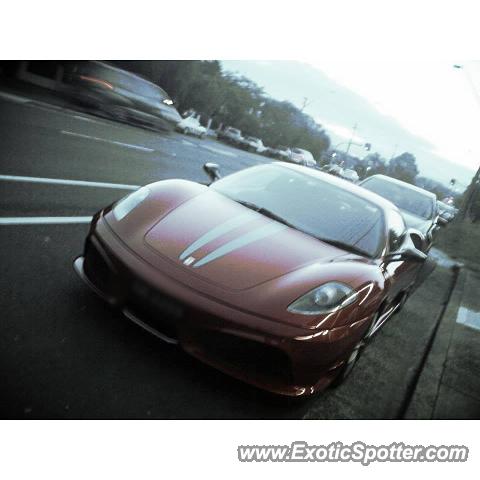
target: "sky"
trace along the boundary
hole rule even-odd
[[[279,99],[289,100],[301,107],[307,97],[305,111],[317,120],[328,132],[334,145],[347,141],[352,135],[352,126],[357,125],[354,141],[361,143],[372,142],[372,151],[377,151],[388,159],[407,150],[416,156],[421,175],[427,176],[446,183],[452,178],[456,178],[462,190],[468,182],[475,171],[480,165],[480,144],[478,140],[480,128],[480,62],[458,62],[463,68],[453,68],[454,62],[416,62],[394,61],[378,62],[316,61],[304,62],[282,61],[223,61],[225,69],[245,74],[264,88],[267,94]],[[361,157],[367,154],[361,147],[354,147],[350,152]]]

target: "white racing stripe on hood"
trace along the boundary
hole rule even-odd
[[[252,212],[248,212],[231,219],[219,225],[203,235],[189,246],[180,254],[179,259],[184,260],[195,251],[222,235],[227,233],[254,219],[258,214]]]
[[[276,222],[272,222],[251,232],[247,233],[236,239],[232,240],[221,247],[220,247],[204,257],[193,265],[193,268],[198,268],[231,252],[263,238],[278,233],[283,230],[288,228],[287,226]]]

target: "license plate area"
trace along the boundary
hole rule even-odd
[[[177,335],[178,323],[185,317],[185,307],[174,299],[154,289],[145,283],[138,281],[133,281],[131,291],[129,297],[128,306],[143,322],[159,332],[166,335],[171,338],[176,339]]]

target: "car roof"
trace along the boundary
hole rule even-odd
[[[380,174],[376,174],[363,180],[360,185],[369,180],[373,178],[377,178],[409,189],[428,196],[437,202],[437,198],[435,194],[415,185],[402,181],[392,177]]]
[[[140,74],[134,73],[116,66],[97,60],[92,61],[86,61],[94,66],[115,72],[121,75],[124,75],[139,80],[159,89],[168,97],[169,97],[168,93],[161,87],[155,83],[147,79]]]
[[[313,177],[318,178],[331,184],[337,186],[369,201],[385,211],[390,211],[392,210],[400,212],[398,208],[394,204],[383,197],[360,186],[338,177],[323,172],[319,170],[294,164],[283,162],[272,162],[271,165],[280,165]]]

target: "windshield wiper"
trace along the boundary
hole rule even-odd
[[[337,240],[319,237],[292,224],[287,221],[273,212],[265,208],[259,206],[251,202],[240,200],[234,200],[238,203],[246,207],[264,215],[285,225],[315,238],[321,241],[342,249],[350,252],[358,254],[362,256],[367,256],[366,252],[353,246],[350,244]]]
[[[331,245],[353,253],[356,253],[362,256],[366,256],[366,255],[365,251],[361,250],[350,244],[337,240],[323,238],[319,237],[314,237],[321,241],[327,243]]]
[[[284,219],[280,216],[273,212],[263,207],[261,207],[253,203],[247,201],[239,200],[234,200],[244,206],[253,210],[270,218],[291,228],[299,230],[298,228]]]

